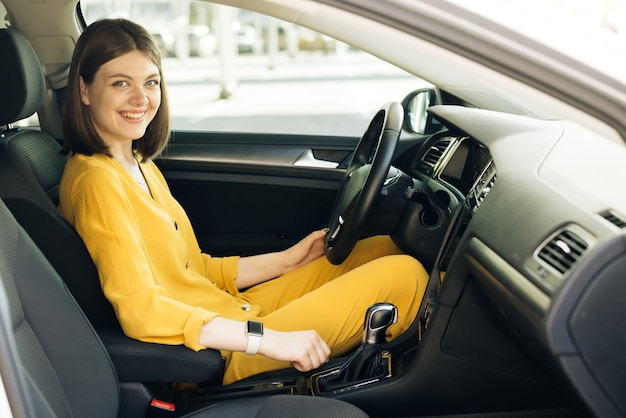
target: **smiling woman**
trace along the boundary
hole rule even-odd
[[[626,193],[626,93],[622,27],[612,11],[615,1],[561,0],[374,1],[370,0],[153,0],[127,1],[81,0],[34,1],[1,0],[7,7],[9,30],[0,30],[0,62],[30,65],[0,65],[0,115],[5,126],[0,134],[0,197],[64,279],[103,342],[116,369],[124,401],[118,415],[144,412],[156,393],[174,401],[177,416],[231,397],[244,408],[269,393],[302,394],[310,400],[339,397],[376,416],[600,417],[625,417],[626,335],[616,324],[626,322]],[[98,378],[115,379],[87,362],[74,362],[74,357],[94,351],[83,344],[85,331],[48,327],[49,318],[61,316],[73,302],[53,303],[46,283],[62,283],[37,273],[44,259],[22,251],[33,246],[21,229],[0,246],[0,254],[19,254],[17,262],[0,257],[0,278],[29,281],[7,294],[27,298],[46,321],[33,331],[52,340],[49,358],[66,363],[44,375],[39,367],[27,370],[38,387],[49,388],[51,375],[70,383],[67,401],[85,407],[72,415],[89,417],[101,410],[82,396],[90,385],[114,416],[119,411]],[[81,70],[67,79],[73,50],[79,53],[93,26],[83,25],[81,14],[91,23],[95,17],[121,15],[141,23],[158,43],[105,56],[122,42],[111,42],[96,51],[92,78]],[[74,137],[60,133],[59,104],[65,102],[81,134],[102,137],[83,149],[107,148],[61,156],[59,143]],[[12,124],[38,109],[42,130],[17,128]],[[223,73],[240,81],[229,96],[220,96]],[[108,144],[138,161],[109,157]],[[33,308],[24,315],[11,311],[18,324],[32,319]],[[13,385],[12,376],[0,361],[3,384]],[[55,201],[63,168],[60,212]],[[97,121],[97,129],[80,123],[85,117]],[[10,352],[2,337],[0,355]],[[160,141],[171,131],[167,147]]]
[[[113,306],[126,335],[142,341],[166,344],[182,344],[196,351],[208,348],[219,349],[227,360],[223,383],[230,383],[258,373],[292,366],[304,372],[319,368],[333,356],[341,356],[359,344],[363,313],[373,304],[385,302],[395,305],[401,312],[386,333],[390,339],[398,337],[410,327],[419,308],[427,279],[426,271],[415,259],[405,254],[386,236],[372,237],[362,242],[341,265],[333,266],[323,257],[326,229],[313,232],[286,250],[245,257],[233,256],[220,258],[201,252],[188,216],[171,194],[163,176],[152,160],[166,145],[169,132],[155,131],[155,123],[168,117],[164,81],[160,74],[160,56],[152,37],[140,26],[125,19],[103,19],[89,25],[80,37],[72,60],[65,114],[65,151],[69,156],[59,188],[59,210],[82,238],[97,268],[104,293]],[[351,294],[348,305],[326,303],[347,294],[358,283],[365,283],[356,271],[366,275],[369,285],[357,295]],[[401,110],[396,112],[394,131],[388,136],[394,147],[399,134]],[[378,193],[392,159],[389,152],[374,193]],[[256,324],[257,338],[244,331],[245,322]],[[303,315],[314,308],[318,311],[315,317]],[[329,321],[333,317],[342,318],[341,325]],[[76,128],[87,127],[80,133]]]

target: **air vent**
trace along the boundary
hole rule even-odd
[[[493,187],[496,180],[496,171],[492,160],[490,161],[470,191],[466,200],[473,212],[475,213]]]
[[[575,233],[568,229],[564,229],[558,233],[543,246],[537,253],[537,257],[561,275],[565,275],[582,256],[590,245],[585,240]]]
[[[603,218],[610,222],[619,228],[626,228],[626,221],[624,221],[624,217],[612,211],[607,211],[605,212],[600,214]]]
[[[445,151],[451,142],[451,138],[443,138],[438,141],[426,152],[422,158],[422,161],[429,165],[434,167],[440,160]]]

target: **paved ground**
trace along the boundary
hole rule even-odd
[[[237,82],[231,96],[221,100],[220,68],[218,58],[191,58],[180,60],[173,58],[164,60],[164,71],[169,88],[173,125],[177,129],[324,133],[346,135],[360,135],[375,112],[384,103],[390,101],[401,101],[406,94],[422,85],[420,81],[400,70],[367,55],[347,51],[342,54],[326,55],[315,53],[298,55],[295,59],[282,54],[272,61],[267,56],[253,55],[236,56],[234,72]]]

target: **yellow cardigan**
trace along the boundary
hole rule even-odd
[[[98,153],[92,156],[77,154],[69,157],[60,185],[60,212],[75,228],[83,240],[97,268],[104,293],[113,306],[124,331],[130,337],[144,341],[168,344],[183,344],[196,351],[205,347],[199,344],[198,339],[201,326],[217,316],[240,320],[260,315],[260,308],[247,300],[238,290],[235,284],[237,273],[238,257],[217,258],[201,252],[189,219],[184,210],[173,197],[161,173],[152,161],[140,165],[152,195],[148,195],[116,160]]]

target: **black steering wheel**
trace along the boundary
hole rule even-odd
[[[325,253],[328,260],[335,265],[342,263],[350,253],[359,239],[369,212],[381,190],[390,168],[394,152],[402,129],[404,110],[399,103],[392,102],[385,105],[376,113],[358,144],[344,177],[342,185],[332,211],[328,227],[329,231],[325,238]]]

